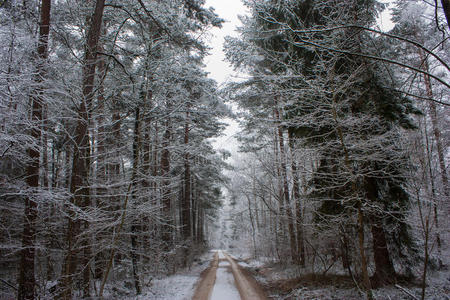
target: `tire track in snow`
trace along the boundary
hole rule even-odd
[[[242,272],[240,267],[228,254],[224,253],[225,257],[229,261],[232,271],[236,284],[237,289],[239,290],[240,296],[242,300],[264,300],[268,299],[264,292],[254,279],[249,275]]]
[[[212,292],[215,282],[216,278],[216,274],[218,266],[219,256],[217,252],[216,252],[209,268],[202,272],[193,297],[192,300],[210,300]]]
[[[231,264],[225,259],[223,258],[219,260],[218,270],[217,270],[215,284],[213,288],[212,294],[210,300],[237,300],[241,299],[240,294],[235,284],[235,279],[231,270]]]
[[[216,253],[210,267],[202,273],[193,298],[195,300],[237,300],[241,299],[246,300],[264,300],[268,299],[261,288],[253,278],[248,273],[242,272],[242,270],[232,258],[221,250],[216,252]]]

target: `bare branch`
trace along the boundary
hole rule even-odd
[[[356,28],[360,29],[381,35],[396,39],[412,44],[417,47],[421,49],[435,58],[448,70],[450,71],[450,66],[441,58],[423,45],[416,41],[400,36],[384,32],[367,27],[352,24],[339,26],[328,28],[319,29],[301,30],[296,30],[291,28],[288,24],[280,23],[284,26],[286,26],[289,30],[298,34],[301,33],[315,33],[332,31],[341,29],[350,28]]]
[[[328,47],[320,44],[304,40],[300,42],[294,42],[286,40],[288,42],[296,46],[302,46],[302,44],[307,44],[319,48],[327,50],[334,52],[345,54],[353,56],[357,56],[371,59],[385,62],[401,66],[414,71],[420,73],[427,75],[449,88],[450,88],[450,84],[446,82],[438,77],[430,73],[409,65],[393,60],[381,57],[374,56],[369,54],[359,53]]]
[[[134,81],[132,75],[127,72],[126,68],[114,55],[102,52],[97,51],[97,54],[103,55],[111,58],[121,66],[124,71],[128,76],[129,77],[131,82],[134,84]]]

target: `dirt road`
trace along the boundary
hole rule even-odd
[[[219,300],[223,299],[230,300],[234,299],[251,300],[266,300],[268,299],[262,289],[251,275],[247,271],[242,269],[234,260],[234,259],[224,252],[219,250],[215,254],[209,268],[202,273],[193,297],[194,300]]]

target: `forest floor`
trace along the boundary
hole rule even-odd
[[[301,269],[291,264],[279,264],[259,259],[256,260],[238,250],[232,255],[220,250],[213,250],[200,257],[191,267],[180,271],[173,275],[153,280],[144,290],[143,294],[137,297],[131,295],[123,297],[113,297],[107,299],[140,300],[193,300],[258,300],[265,299],[292,300],[296,299],[307,300],[336,300],[340,299],[353,300],[359,300],[365,297],[350,278],[341,270],[331,270],[325,275],[313,274],[306,269]],[[375,300],[401,300],[420,299],[420,284],[418,280],[408,282],[406,281],[373,290]],[[430,271],[427,290],[425,299],[442,300],[450,300],[450,269],[445,268],[440,270]],[[418,278],[421,273],[416,273]]]
[[[269,299],[261,287],[248,270],[235,260],[235,258],[220,250],[213,250],[201,256],[197,262],[189,268],[180,271],[173,275],[159,279],[153,279],[151,283],[143,289],[143,293],[137,297],[127,296],[118,298],[125,300],[137,299],[142,300],[152,299],[153,300],[221,300],[265,300]]]
[[[284,265],[245,258],[235,258],[239,263],[242,269],[256,279],[269,299],[288,300],[294,299],[309,300],[339,300],[337,299],[355,300],[366,299],[362,292],[355,285],[352,279],[341,272],[331,272],[325,275],[315,274],[310,273],[304,269],[301,270],[292,265]],[[417,278],[416,280],[408,280],[399,281],[394,285],[390,285],[379,288],[373,290],[375,300],[401,300],[420,299],[421,286],[420,282]],[[444,266],[444,269],[437,271],[430,271],[425,299],[442,300],[450,300],[450,270]]]

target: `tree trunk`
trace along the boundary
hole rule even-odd
[[[170,183],[170,152],[169,148],[171,135],[171,120],[167,118],[165,126],[165,131],[163,137],[162,143],[161,164],[162,190],[162,213],[163,217],[162,234],[162,240],[164,243],[164,249],[167,253],[171,249],[172,245],[173,237],[173,231],[172,226],[173,224],[171,199],[170,194],[171,194]],[[156,156],[156,152],[154,155]]]
[[[439,164],[442,183],[443,187],[443,191],[447,201],[450,195],[450,189],[448,181],[448,177],[446,169],[445,158],[445,152],[442,141],[441,134],[438,124],[438,119],[437,114],[436,103],[433,101],[428,101],[429,110],[429,114],[431,121],[433,130],[433,134],[435,139],[438,157]],[[426,93],[429,98],[433,98],[433,93],[430,78],[428,75],[424,74],[424,78]],[[422,69],[428,73],[429,69],[428,62],[424,56],[422,51],[419,51],[419,56],[423,62]],[[437,214],[436,217],[436,223],[437,221]]]
[[[281,245],[280,237],[279,233],[282,233],[282,236],[285,236],[285,229],[282,222],[280,216],[284,214],[283,205],[283,191],[281,181],[280,159],[278,143],[278,135],[276,127],[273,133],[273,140],[274,144],[273,146],[275,161],[276,175],[278,180],[277,181],[278,195],[274,198],[277,200],[278,208],[277,212],[274,215],[274,222],[272,228],[274,232],[275,236],[274,244],[274,249],[277,255],[278,260],[282,260],[281,259],[279,248]],[[274,119],[276,119],[275,108],[274,110]],[[272,197],[269,198],[272,199]]]
[[[43,103],[42,108],[43,117],[42,128],[42,166],[43,172],[42,177],[42,186],[46,189],[51,189],[51,185],[49,185],[49,172],[48,151],[48,105]]]
[[[185,148],[184,159],[184,188],[182,207],[182,235],[184,240],[186,241],[190,239],[192,234],[191,225],[191,181],[190,166],[189,143],[189,124],[190,120],[189,112],[190,106],[188,103],[187,107],[185,123],[184,130],[184,144]]]
[[[205,239],[204,232],[205,222],[204,224],[205,217],[205,213],[204,209],[200,209],[199,214],[198,231],[198,238],[200,243],[204,244]]]
[[[195,192],[196,192],[196,187],[191,177],[191,227],[191,231],[192,241],[196,242],[198,241],[197,236],[197,228],[198,208],[198,204]]]
[[[284,202],[284,212],[286,213],[288,228],[290,247],[291,257],[292,261],[295,261],[297,256],[296,243],[293,219],[292,209],[290,203],[290,197],[288,181],[287,176],[286,157],[286,153],[285,149],[283,132],[282,128],[280,124],[277,125],[278,138],[280,153],[280,161],[281,175],[283,184],[282,193],[282,198]],[[275,108],[275,113],[278,124],[281,122],[280,114],[278,108]]]
[[[189,102],[186,106],[186,110],[184,130],[184,173],[183,190],[183,194],[181,206],[181,216],[182,236],[185,243],[184,256],[184,264],[186,267],[188,263],[189,251],[192,235],[191,214],[192,210],[191,183],[191,178],[189,146],[189,129],[190,115],[189,111],[190,107]]]
[[[104,213],[109,209],[106,198],[107,171],[106,160],[106,146],[105,142],[107,134],[105,128],[105,95],[104,78],[106,75],[106,67],[104,58],[100,58],[97,63],[98,74],[100,78],[99,82],[97,100],[97,110],[98,114],[96,118],[96,125],[97,129],[96,140],[96,154],[97,162],[96,167],[97,167],[95,176],[98,187],[96,190],[96,205],[98,209]],[[106,266],[105,264],[107,255],[106,251],[98,251],[95,258],[94,277],[96,279],[100,279]],[[111,232],[109,230],[105,232],[99,232],[96,237],[96,241],[98,245],[102,245],[102,243]],[[99,42],[99,51],[103,52],[103,45]],[[103,34],[105,34],[106,30],[104,26],[103,30]]]
[[[257,258],[257,254],[256,239],[256,230],[253,217],[251,205],[251,199],[247,193],[245,193],[245,195],[247,199],[249,216],[250,217],[251,231],[252,238],[253,244],[254,254],[254,258]],[[253,189],[254,191],[254,188]],[[254,196],[254,193],[253,194]]]
[[[133,165],[131,182],[132,188],[131,197],[133,200],[133,204],[135,203],[138,186],[137,176],[138,176],[139,161],[141,146],[141,121],[140,110],[138,106],[135,113],[135,120],[133,148]],[[132,269],[136,292],[137,296],[141,294],[141,290],[138,267],[139,261],[138,263],[139,257],[137,254],[138,243],[137,242],[137,234],[139,233],[139,229],[135,222],[137,221],[133,221],[131,228],[130,239],[131,237],[131,249],[130,254],[132,261]]]
[[[296,221],[297,241],[297,245],[296,262],[300,264],[301,266],[305,266],[304,239],[303,241],[303,222],[302,207],[299,186],[299,178],[297,168],[297,163],[292,156],[291,165],[292,172],[293,192],[293,200],[296,205]],[[288,133],[289,145],[290,149],[293,157],[294,147],[292,137],[290,132]]]
[[[441,132],[438,125],[438,120],[436,103],[432,101],[427,101],[429,112],[429,116],[431,120],[433,134],[436,145],[437,154],[438,158],[443,191],[445,198],[444,202],[448,209],[449,208],[448,204],[450,193],[446,168],[444,154],[444,149],[441,136]],[[435,180],[433,173],[433,166],[431,162],[431,158],[427,127],[425,121],[424,129],[426,137],[426,146],[424,146],[426,150],[428,161],[428,166],[431,186],[431,190],[433,198],[433,204],[434,220],[436,228],[435,233],[438,251],[439,255],[441,251],[441,238],[439,232],[439,221],[436,195]],[[429,98],[433,98],[433,92],[430,78],[427,74],[423,74],[426,93]],[[419,48],[418,53],[422,63],[422,68],[425,72],[429,71],[428,61],[423,52]],[[447,14],[450,7],[447,7]],[[439,259],[439,263],[441,266],[441,260]],[[449,6],[449,1],[446,1]]]
[[[35,268],[34,270],[35,254],[36,224],[37,212],[37,204],[31,195],[25,199],[24,225],[22,239],[22,247],[20,265],[19,278],[18,299],[22,300],[35,298],[34,285],[35,287]],[[32,109],[31,118],[36,124],[31,131],[31,136],[40,144],[41,134],[40,128],[42,119],[42,110],[43,104],[41,83],[46,74],[44,64],[48,56],[48,40],[50,24],[50,18],[51,0],[42,0],[37,53],[37,75],[35,79],[38,86],[31,100],[32,104]],[[39,149],[31,148],[27,150],[31,161],[27,168],[27,183],[30,188],[33,189],[39,188],[40,153]],[[34,189],[30,192],[35,193]]]
[[[373,277],[373,286],[378,287],[387,283],[391,283],[395,282],[396,273],[388,250],[385,232],[383,228],[382,220],[375,215],[372,219],[371,229],[373,242],[373,248],[375,267],[375,271]],[[378,202],[377,198],[378,190],[376,182],[374,178],[368,177],[365,180],[365,188],[367,199],[372,203],[376,203]]]
[[[340,241],[341,247],[341,255],[343,268],[347,270],[348,274],[351,278],[353,278],[353,274],[351,268],[352,261],[349,246],[349,241],[348,236],[346,232],[345,227],[344,225],[341,225],[341,237]]]
[[[366,292],[367,297],[369,300],[373,299],[372,289],[368,271],[367,260],[364,247],[365,240],[364,229],[364,217],[363,212],[361,207],[361,203],[359,200],[357,209],[358,213],[358,240],[359,250],[361,258],[361,268],[363,279],[364,288]]]
[[[87,208],[91,205],[88,183],[88,179],[90,163],[90,154],[89,133],[88,129],[89,123],[89,107],[92,107],[92,103],[94,96],[94,84],[98,43],[100,35],[105,0],[97,0],[87,36],[87,42],[84,61],[82,85],[83,97],[78,111],[79,117],[75,131],[72,176],[72,180],[70,190],[73,195],[71,202],[76,206]],[[80,230],[80,221],[76,219],[74,212],[70,212],[68,236],[69,247],[65,258],[61,298],[70,300],[72,292],[72,283],[78,264],[76,256],[78,250],[74,249],[75,239],[78,235]],[[83,257],[83,262],[88,264],[91,258],[91,254],[89,238],[85,237]],[[85,265],[83,291],[89,293],[89,285],[90,269],[89,265]],[[86,220],[83,229],[87,231],[90,226]]]
[[[394,267],[387,247],[387,243],[384,230],[381,224],[380,225],[381,221],[376,221],[372,224],[371,229],[373,241],[373,247],[375,267],[375,272],[372,279],[372,287],[379,287],[385,284],[391,283],[395,282],[396,275]]]

